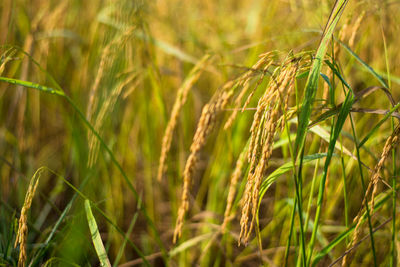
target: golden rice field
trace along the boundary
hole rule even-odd
[[[400,207],[399,200],[400,148],[400,52],[400,0],[324,0],[219,0],[215,1],[151,0],[1,0],[0,8],[0,266],[298,266],[400,266]]]

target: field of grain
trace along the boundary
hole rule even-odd
[[[247,0],[168,0],[1,0],[0,9],[0,266],[350,266],[400,266],[399,176],[400,172],[400,52],[400,0],[394,0]]]

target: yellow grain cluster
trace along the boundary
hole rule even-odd
[[[239,157],[239,158],[236,163],[235,168],[232,174],[231,178],[230,183],[227,200],[227,205],[225,209],[223,222],[221,226],[221,231],[224,232],[229,221],[230,221],[231,217],[230,215],[236,193],[236,188],[240,178],[242,176],[243,170],[244,167],[246,162],[248,150],[247,146],[242,152]]]
[[[259,61],[255,64],[247,71],[237,79],[227,82],[219,92],[213,98],[210,102],[204,106],[190,150],[190,154],[186,162],[183,177],[183,189],[181,199],[181,204],[178,213],[174,235],[174,242],[180,237],[186,212],[189,208],[189,192],[198,157],[198,154],[205,143],[207,138],[214,126],[217,114],[225,108],[236,89],[241,88],[241,90],[235,101],[235,109],[225,124],[224,128],[226,129],[230,127],[235,119],[239,110],[245,108],[254,92],[262,81],[268,68],[272,64],[271,53],[266,53],[261,55]],[[176,120],[182,106],[185,98],[183,98],[194,82],[192,78],[189,78],[189,81],[184,83],[183,87],[179,90],[177,99],[174,106],[170,121],[163,139],[163,143],[158,174],[158,179],[161,179],[164,171],[166,154],[170,147],[172,131],[176,124]],[[234,196],[236,192],[236,186],[241,174],[241,169],[244,164],[245,153],[242,160],[238,161],[236,168],[231,179],[231,183],[228,200],[228,204],[225,213],[224,228],[228,222],[228,218],[231,208]],[[262,74],[253,90],[249,95],[243,108],[239,106],[250,87],[250,82],[254,75],[260,72],[261,70]]]
[[[222,109],[224,109],[233,94],[233,82],[228,82],[211,100],[210,102],[203,107],[202,112],[190,149],[190,154],[186,162],[183,175],[183,189],[181,197],[181,203],[178,212],[173,240],[174,244],[181,235],[185,215],[189,208],[189,193],[192,180],[200,150],[204,145],[214,126],[216,121],[216,117]]]
[[[377,192],[378,182],[380,179],[380,172],[382,168],[392,149],[399,143],[400,139],[400,125],[398,125],[392,134],[387,140],[384,147],[379,161],[374,168],[371,179],[369,183],[362,203],[362,207],[353,221],[357,223],[352,239],[348,246],[349,249],[356,244],[359,240],[361,232],[362,218],[364,211],[364,206],[367,205],[368,197],[371,193],[371,200],[369,203],[370,209],[370,213],[373,213],[375,201],[375,197]],[[351,262],[353,255],[352,251],[351,253],[346,254],[342,262],[342,266],[348,266]]]
[[[25,266],[26,258],[27,258],[26,251],[26,240],[28,232],[28,227],[27,223],[28,217],[28,212],[30,209],[32,202],[34,196],[38,185],[41,174],[45,168],[39,168],[32,177],[25,197],[24,204],[21,210],[21,214],[19,219],[18,228],[17,234],[14,246],[17,247],[19,244],[20,248],[18,263],[18,266]]]
[[[241,223],[241,231],[240,240],[247,242],[252,229],[257,208],[259,191],[263,175],[268,165],[268,161],[271,155],[274,136],[277,128],[284,126],[283,109],[288,114],[294,114],[288,109],[290,96],[294,88],[295,76],[301,68],[300,64],[302,57],[296,58],[291,55],[286,58],[284,65],[276,67],[264,94],[258,102],[251,129],[251,136],[249,142],[249,147],[244,149],[239,158],[231,178],[224,218],[221,229],[225,229],[232,216],[230,215],[236,191],[237,184],[242,174],[247,158],[249,159],[250,169],[244,195],[242,201],[243,205]],[[217,114],[225,107],[235,91],[239,91],[234,102],[234,109],[224,126],[225,130],[229,128],[238,115],[238,111],[245,110],[255,92],[269,72],[269,67],[274,66],[273,53],[263,53],[257,63],[242,75],[226,84],[213,98],[209,103],[204,106],[190,150],[190,154],[186,162],[183,177],[183,188],[174,235],[174,242],[180,237],[182,230],[185,215],[189,208],[189,193],[199,153],[215,124]],[[253,90],[248,92],[252,84]],[[254,77],[257,78],[253,84]]]
[[[272,76],[263,96],[259,100],[251,128],[251,134],[249,148],[248,159],[250,166],[244,193],[242,200],[242,212],[240,221],[241,229],[239,240],[239,244],[242,242],[247,243],[254,225],[258,206],[260,187],[264,173],[268,166],[268,162],[271,156],[274,137],[278,127],[284,125],[284,121],[281,117],[288,107],[289,98],[294,88],[295,77],[299,68],[299,62],[296,60],[288,60],[281,68],[277,68]],[[278,124],[281,120],[281,125]]]
[[[237,86],[242,88],[239,95],[235,100],[235,107],[231,115],[225,124],[224,129],[226,130],[232,125],[238,114],[239,109],[243,112],[249,103],[256,90],[264,79],[265,75],[267,72],[269,67],[272,65],[273,61],[271,58],[273,53],[269,52],[259,55],[260,59],[243,75],[239,78],[237,82]],[[262,73],[257,82],[255,86],[248,96],[242,108],[240,106],[244,97],[248,91],[250,87],[250,82],[254,75],[261,70]]]

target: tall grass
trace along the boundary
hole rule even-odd
[[[7,266],[71,265],[76,266],[185,266],[191,264],[202,266],[334,266],[398,266],[398,194],[399,95],[398,15],[400,5],[395,1],[261,1],[143,1],[52,1],[3,0],[0,4],[0,115],[0,171],[1,175],[0,234],[0,263]]]

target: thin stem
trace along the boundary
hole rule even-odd
[[[346,177],[344,159],[342,155],[341,159],[341,163],[343,180],[343,194],[344,200],[345,224],[347,230],[349,226],[348,217],[348,203],[347,192]],[[346,237],[346,243],[348,243],[348,237]]]
[[[293,233],[294,225],[296,206],[297,198],[294,198],[294,204],[292,210],[290,223],[290,227],[288,239],[287,244],[285,251],[285,265],[283,266],[287,267],[288,265],[289,254],[290,248],[291,238]]]
[[[356,149],[357,159],[359,169],[361,182],[364,194],[365,196],[366,190],[363,174],[361,162],[360,153],[358,142],[358,138],[357,137],[353,120],[351,113],[350,115],[350,119],[352,130],[354,140]],[[366,201],[366,206],[365,204],[368,221],[370,238],[371,242],[371,249],[373,254],[374,264],[375,267],[377,266],[376,252],[375,247],[374,241],[372,224],[371,219],[370,212],[368,204],[368,201]]]
[[[305,229],[307,229],[307,227],[310,217],[312,201],[315,185],[317,178],[318,168],[320,163],[320,159],[317,159],[317,160],[314,171],[313,178],[311,186],[309,198],[307,207],[307,211],[305,223]]]
[[[302,177],[302,172],[304,153],[304,147],[303,147],[300,154],[300,161],[297,178],[296,176],[296,172],[295,171],[293,176],[294,178],[296,192],[298,211],[300,227],[301,248],[303,266],[306,266],[307,262],[305,243],[304,231],[302,211],[302,201],[301,197],[300,188]]]

